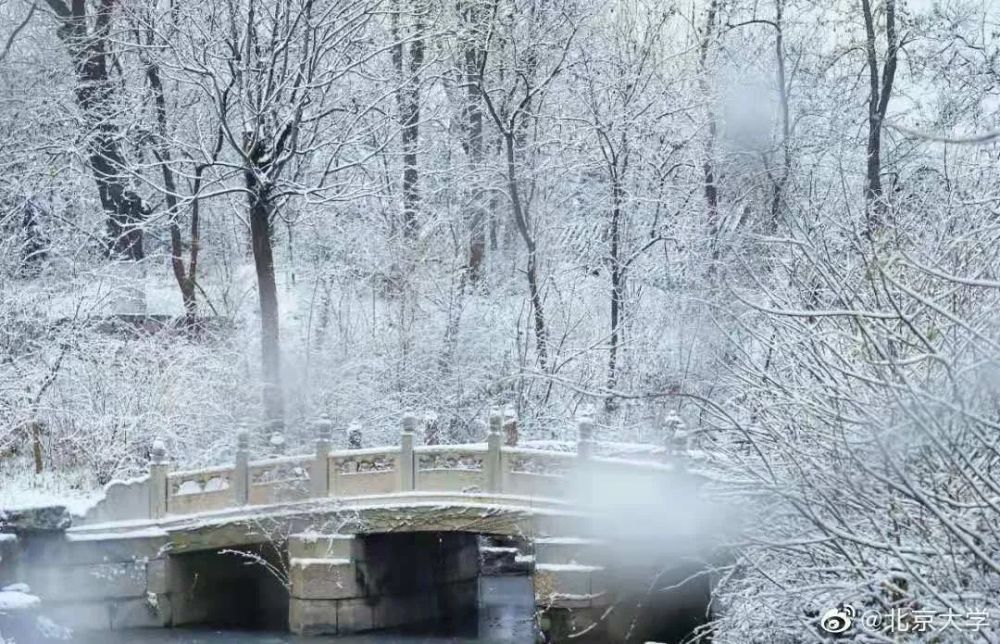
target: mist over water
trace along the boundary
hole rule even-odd
[[[724,562],[728,555],[723,546],[743,523],[740,512],[709,501],[700,489],[704,481],[675,464],[675,470],[655,473],[624,462],[613,467],[603,463],[578,469],[576,483],[580,496],[579,507],[588,513],[589,536],[601,544],[592,563],[602,566],[608,586],[614,594],[614,608],[609,619],[615,622],[611,632],[620,635],[631,633],[630,641],[656,641],[679,642],[690,636],[692,630],[708,621],[713,566]]]
[[[653,475],[641,468],[630,468],[626,465],[610,468],[601,465],[579,470],[577,484],[581,492],[580,507],[593,515],[589,524],[594,536],[609,545],[601,551],[618,567],[633,569],[649,568],[649,563],[687,559],[711,558],[714,549],[739,528],[741,514],[734,509],[710,502],[700,491],[701,480],[679,468],[672,472]]]

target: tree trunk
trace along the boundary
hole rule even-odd
[[[467,256],[467,271],[469,281],[475,282],[479,279],[486,249],[486,231],[488,214],[484,204],[485,195],[481,184],[483,167],[483,116],[480,102],[481,68],[485,55],[477,34],[483,19],[481,12],[476,10],[476,2],[472,0],[460,8],[466,31],[463,46],[462,72],[466,85],[466,92],[462,116],[466,135],[463,141],[463,146],[468,159],[473,180],[468,211],[465,218],[468,227],[469,241]]]
[[[42,231],[39,214],[43,212],[41,208],[34,200],[29,198],[25,202],[22,207],[21,230],[24,237],[24,241],[21,247],[21,258],[19,270],[22,274],[31,275],[35,274],[41,265],[48,257],[47,247],[48,243]]]
[[[443,352],[439,360],[439,367],[444,374],[450,373],[456,349],[466,289],[481,278],[486,251],[486,231],[489,215],[484,203],[485,195],[482,184],[483,174],[483,116],[480,101],[481,68],[486,56],[478,40],[478,32],[484,16],[477,8],[477,3],[473,0],[458,5],[464,29],[460,40],[462,50],[459,71],[466,85],[461,117],[463,132],[462,144],[468,163],[471,179],[468,208],[464,214],[464,223],[468,237],[465,265],[459,276],[454,296],[449,305]]]
[[[515,152],[515,132],[511,130],[504,133],[507,161],[508,184],[515,224],[525,243],[528,255],[527,260],[526,273],[529,289],[529,295],[532,306],[536,349],[541,370],[546,372],[548,364],[548,350],[547,331],[537,272],[537,247],[521,201],[516,171]]]
[[[708,121],[708,136],[705,144],[704,159],[702,167],[704,180],[703,189],[707,212],[708,235],[712,250],[708,274],[714,275],[720,254],[719,245],[720,224],[718,209],[718,191],[714,163],[714,149],[717,136],[717,125],[715,112],[711,105],[710,86],[707,75],[708,71],[707,64],[708,54],[715,25],[718,6],[718,0],[711,0],[708,10],[705,27],[700,46],[700,59],[701,69],[700,84],[703,96],[708,103],[707,117]]]
[[[769,230],[772,234],[777,231],[781,214],[784,196],[784,190],[791,172],[790,131],[790,121],[788,89],[785,66],[785,58],[783,42],[783,10],[784,0],[775,0],[776,12],[775,24],[776,34],[775,46],[776,64],[776,81],[778,85],[781,116],[782,144],[781,143],[783,157],[781,175],[773,181],[770,213]]]
[[[866,55],[869,72],[870,94],[868,106],[868,124],[869,128],[866,150],[866,176],[864,193],[866,204],[866,227],[869,235],[877,231],[884,223],[882,219],[885,208],[881,178],[881,132],[893,86],[898,54],[898,41],[895,25],[895,0],[886,0],[886,26],[887,49],[881,75],[879,70],[876,47],[875,21],[870,0],[861,0],[866,32]]]
[[[107,251],[110,256],[124,259],[137,260],[144,258],[142,223],[148,214],[141,197],[127,188],[121,173],[125,164],[120,142],[121,137],[111,112],[114,95],[114,86],[108,75],[106,48],[114,0],[100,0],[92,35],[88,31],[85,0],[72,0],[70,7],[62,0],[45,0],[60,22],[56,33],[70,52],[77,74],[75,93],[76,101],[84,115],[86,130],[93,133],[89,143],[88,162],[96,182],[103,210],[107,213]]]
[[[29,423],[32,440],[32,449],[34,465],[34,473],[37,475],[43,473],[42,424],[37,420],[33,420]]]
[[[617,166],[613,165],[611,169],[612,193],[612,204],[610,228],[611,297],[610,312],[610,347],[607,386],[610,392],[617,386],[617,365],[620,341],[620,322],[624,312],[624,291],[625,267],[620,258],[621,246],[622,208],[623,192]],[[613,395],[609,394],[605,401],[605,410],[612,411],[616,406]]]
[[[171,263],[172,271],[179,288],[185,313],[185,327],[192,328],[196,324],[197,306],[194,283],[195,275],[185,270],[183,258],[183,243],[178,218],[179,214],[177,188],[172,166],[172,160],[169,147],[165,143],[168,132],[166,101],[158,66],[150,62],[146,67],[147,79],[153,94],[159,138],[159,144],[155,146],[154,153],[161,168],[169,226],[171,246]],[[193,266],[197,261],[197,247],[192,243],[191,253]],[[193,229],[198,230],[196,217],[192,223]],[[200,183],[200,171],[196,180]]]
[[[399,85],[396,92],[401,130],[403,161],[402,194],[403,203],[402,224],[404,236],[411,239],[416,237],[419,228],[418,213],[419,195],[418,184],[419,176],[417,150],[419,139],[420,100],[419,77],[424,58],[423,25],[419,17],[415,26],[415,35],[409,47],[409,73],[405,70],[403,38],[399,28],[399,8],[392,15],[392,29],[395,42],[392,52],[392,58],[397,73]]]
[[[263,398],[266,421],[273,432],[284,426],[284,400],[282,388],[278,301],[273,256],[271,219],[273,211],[269,187],[260,181],[257,168],[250,167],[245,170],[246,187],[249,193],[251,239],[258,289],[261,317],[261,337]],[[256,162],[261,159],[260,146],[251,149],[250,160]]]

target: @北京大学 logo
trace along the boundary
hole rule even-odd
[[[825,611],[822,615],[820,621],[820,627],[825,631],[829,633],[836,634],[844,633],[852,627],[856,612],[852,606],[848,605],[842,605]]]

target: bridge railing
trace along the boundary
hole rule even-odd
[[[511,447],[503,449],[501,456],[502,481],[501,486],[506,493],[529,496],[548,496],[561,497],[567,495],[569,491],[565,489],[568,482],[568,475],[580,458],[580,453],[555,452],[526,448]]]
[[[329,477],[325,488],[314,490],[317,497],[331,496],[344,497],[385,494],[391,493],[399,489],[401,458],[400,446],[351,450],[331,453],[328,458]]]
[[[171,472],[161,442],[154,444],[149,480],[149,518],[198,513],[243,506],[333,497],[348,498],[418,492],[446,492],[460,494],[498,494],[560,499],[570,495],[571,471],[584,459],[603,466],[634,468],[637,463],[593,456],[593,423],[588,419],[579,422],[575,453],[511,446],[517,435],[499,414],[493,414],[485,443],[414,446],[416,419],[408,414],[402,421],[400,445],[331,451],[331,422],[324,417],[315,423],[316,437],[314,453],[250,460],[248,434],[243,430],[239,435],[234,465]],[[664,464],[648,463],[644,467],[667,468]]]

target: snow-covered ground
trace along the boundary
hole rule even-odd
[[[40,600],[37,596],[30,594],[30,590],[25,584],[15,584],[0,588],[0,614],[19,612],[32,609],[40,605]]]
[[[21,458],[0,462],[0,480],[4,481],[0,487],[0,511],[59,505],[64,505],[72,515],[82,515],[104,495],[101,489],[88,486],[83,483],[89,479],[86,473],[67,473],[45,472],[39,475],[35,475],[29,462]]]

